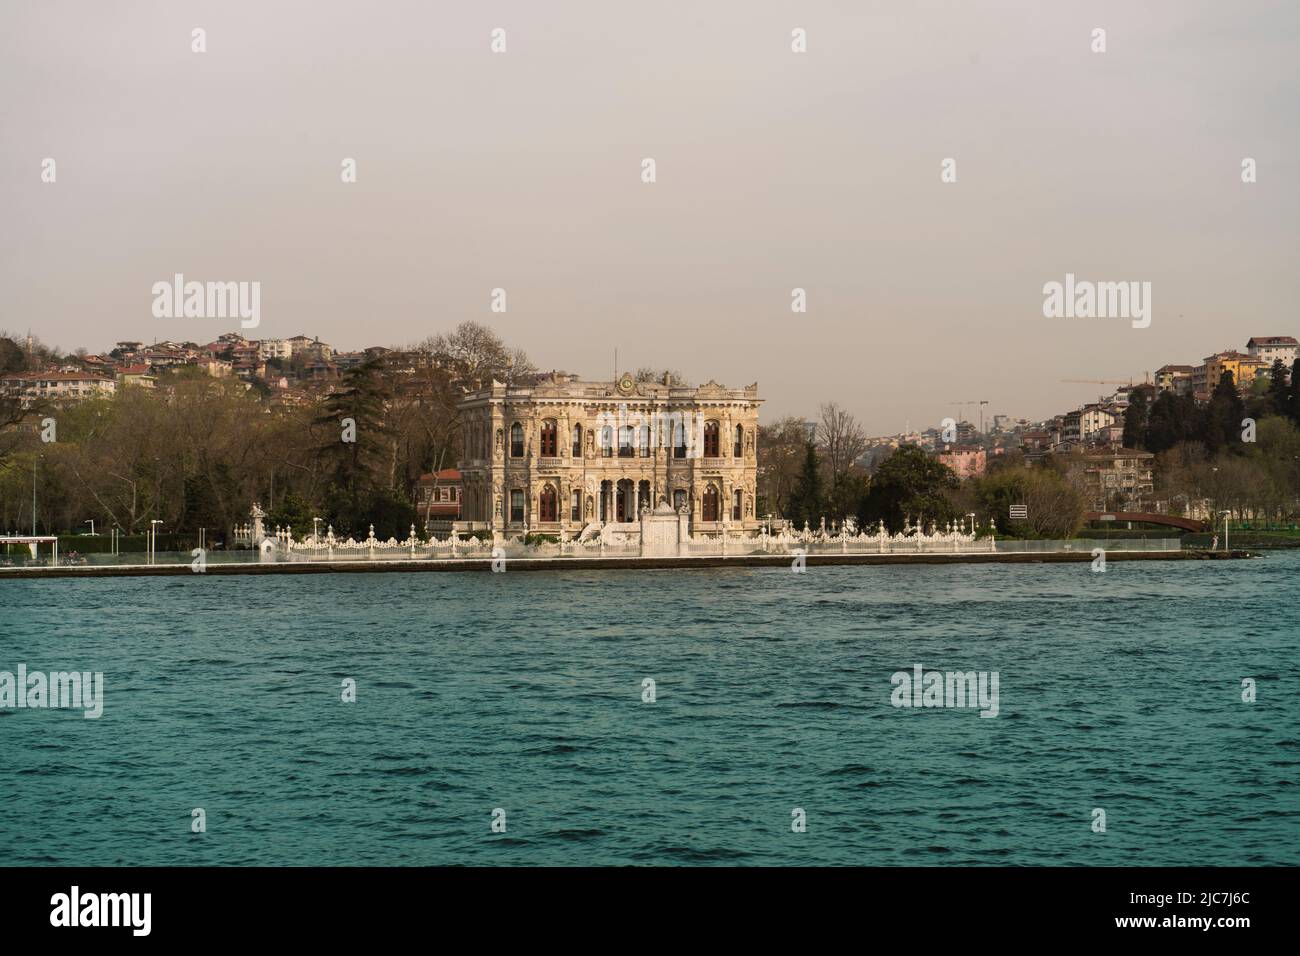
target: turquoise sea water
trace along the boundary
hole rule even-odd
[[[1295,671],[1300,655],[1300,552],[1238,562],[1111,562],[1103,575],[1083,565],[989,565],[625,572],[352,574],[0,582],[0,670],[91,670],[105,673],[104,716],[92,721],[71,710],[0,710],[0,864],[1209,864],[1300,864],[1300,702]],[[999,716],[988,720],[973,710],[893,708],[891,674],[914,667],[999,672]],[[1241,680],[1257,680],[1258,702],[1241,702]],[[357,680],[357,703],[340,701],[343,679]],[[207,832],[191,833],[191,810],[205,809]],[[792,809],[806,811],[807,832],[791,832]],[[493,809],[506,810],[506,833],[491,832]],[[1106,811],[1106,833],[1092,832],[1093,808]],[[656,681],[656,702],[642,702],[643,679]]]

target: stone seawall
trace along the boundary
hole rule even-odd
[[[794,558],[789,555],[755,555],[680,557],[622,557],[506,558],[505,571],[697,569],[728,567],[790,567]],[[205,575],[229,575],[459,571],[491,572],[493,559],[424,559],[305,561],[256,563],[208,563]],[[805,566],[858,565],[934,565],[984,563],[1023,564],[1092,562],[1089,551],[1069,552],[1021,553],[845,554],[809,554],[804,559]],[[76,566],[0,569],[0,581],[15,578],[83,578],[196,575],[187,563],[161,565]],[[1201,550],[1129,552],[1107,550],[1106,561],[1158,561],[1225,560],[1259,556],[1241,549],[1230,552]]]

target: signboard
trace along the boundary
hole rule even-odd
[[[1011,504],[1009,512],[1009,516],[1011,520],[1022,520],[1027,519],[1027,506],[1023,504]]]
[[[1101,514],[1098,520],[1105,521],[1115,521],[1116,519],[1115,514]]]

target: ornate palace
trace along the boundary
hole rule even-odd
[[[551,376],[529,386],[509,386],[499,383],[467,393],[459,405],[463,416],[465,457],[460,466],[463,480],[462,518],[472,525],[508,535],[523,532],[572,535],[602,527],[634,532],[641,512],[663,502],[689,515],[692,534],[759,529],[755,514],[757,416],[760,403],[756,385],[730,389],[712,382],[698,387],[636,381],[626,372],[613,382],[580,381],[576,376]]]

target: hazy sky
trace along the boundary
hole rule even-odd
[[[471,318],[489,323],[542,367],[612,377],[615,348],[622,367],[674,366],[695,382],[760,383],[766,421],[838,400],[876,434],[935,424],[960,400],[989,399],[986,412],[1040,418],[1093,398],[1106,386],[1060,384],[1060,378],[1129,378],[1168,362],[1192,364],[1253,334],[1298,334],[1300,5],[1293,2],[806,2],[663,0],[644,2],[37,2],[2,1],[0,13],[0,329],[34,332],[48,343],[105,351],[120,339],[210,341],[235,321],[153,318],[151,285],[165,278],[262,282],[262,320],[254,338],[314,334],[342,349],[414,342]],[[1042,286],[1069,273],[1098,281],[1151,281],[1154,317],[1146,330],[1121,319],[1044,319]],[[489,312],[492,288],[507,289],[508,313]],[[357,159],[358,183],[340,182],[342,158]],[[790,312],[793,287],[807,289],[808,313]],[[492,28],[505,28],[508,53],[489,52]],[[1242,158],[1258,161],[1258,183],[1241,183]],[[957,183],[939,181],[944,157],[957,159]],[[207,30],[207,53],[191,53],[192,28]],[[640,182],[642,158],[656,159],[657,183]],[[807,30],[807,53],[790,52],[793,28]],[[57,183],[41,183],[43,158],[57,160]],[[1094,27],[1106,29],[1106,53],[1090,52]]]

